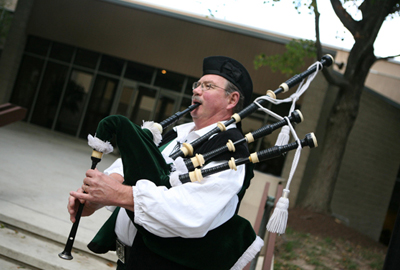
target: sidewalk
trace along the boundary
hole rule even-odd
[[[13,224],[17,224],[19,228],[29,230],[32,226],[39,235],[41,231],[49,238],[64,244],[67,239],[72,225],[69,219],[69,215],[66,208],[70,190],[75,190],[81,186],[85,173],[91,166],[91,149],[87,144],[86,140],[76,138],[23,122],[17,122],[0,128],[0,221]],[[74,246],[80,246],[84,248],[111,213],[105,209],[96,212],[93,216],[82,218],[79,227]],[[99,170],[104,170],[117,158],[112,155],[104,155],[102,160],[97,166]],[[109,254],[108,256],[113,262],[115,254]]]
[[[0,230],[0,270],[16,269],[20,266],[8,266],[9,262],[2,260],[3,253],[13,253],[13,260],[18,260],[22,262],[36,260],[35,264],[41,267],[27,269],[81,269],[90,270],[115,269],[115,266],[100,261],[88,250],[86,246],[111,213],[105,209],[99,210],[93,216],[81,218],[79,227],[73,247],[88,253],[78,251],[71,262],[58,258],[58,254],[62,251],[72,226],[66,206],[70,191],[75,190],[81,186],[85,173],[91,166],[91,150],[85,139],[80,139],[23,122],[17,122],[0,128],[0,221],[13,226],[21,231],[18,236]],[[244,199],[242,206],[242,215],[251,220],[255,220],[259,205],[258,198],[262,196],[267,175],[260,174],[255,177],[253,187],[246,193],[248,200]],[[60,246],[46,248],[46,244],[40,243],[35,239],[28,241],[29,236],[23,236],[25,231],[30,232],[42,238],[50,239]],[[117,157],[110,154],[103,157],[97,168],[102,171],[112,164]],[[109,252],[101,257],[111,262],[116,262],[116,254]],[[27,258],[19,258],[28,252],[32,253],[33,248],[37,253]],[[262,258],[258,261],[257,269],[261,269]],[[276,177],[270,179],[269,183],[277,182]],[[18,243],[21,237],[26,238],[24,243]]]

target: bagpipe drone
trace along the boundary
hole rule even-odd
[[[184,143],[181,148],[174,152],[167,159],[162,155],[158,145],[161,140],[161,134],[164,129],[178,121],[182,116],[198,107],[199,103],[190,106],[186,110],[179,112],[160,123],[147,122],[141,127],[131,122],[128,118],[118,115],[110,115],[99,122],[95,136],[88,135],[89,146],[93,148],[91,169],[95,168],[103,155],[112,152],[113,148],[110,142],[114,136],[121,156],[124,172],[124,184],[134,186],[139,179],[146,179],[158,186],[171,187],[192,182],[201,182],[202,178],[224,170],[233,169],[242,164],[253,163],[280,156],[289,151],[297,149],[288,182],[282,197],[278,202],[267,226],[268,230],[274,233],[284,233],[286,228],[289,186],[302,148],[307,146],[311,148],[317,147],[317,141],[313,133],[308,134],[301,141],[297,136],[292,125],[304,121],[300,111],[294,109],[294,103],[305,90],[312,79],[321,68],[330,66],[333,62],[331,55],[326,55],[303,73],[296,75],[280,85],[278,89],[274,91],[268,90],[265,96],[259,98],[239,112],[234,114],[230,120],[217,123],[216,127],[204,135],[191,143]],[[220,264],[209,266],[203,265],[204,269],[242,269],[252,258],[246,258],[238,263],[249,250],[254,249],[252,256],[254,257],[263,245],[248,221],[235,214],[230,220],[223,224],[218,232],[214,230],[209,231],[205,237],[193,239],[173,238],[162,238],[151,234],[141,227],[137,226],[139,232],[143,233],[146,242],[151,250],[155,252],[162,252],[168,258],[182,264],[182,253],[200,246],[208,246],[207,253],[220,258]],[[244,138],[234,142],[228,141],[226,145],[207,153],[193,155],[195,149],[215,134],[225,131],[227,126],[240,121],[257,110],[262,110],[276,117],[279,121],[273,124],[265,126],[253,132],[246,134]],[[216,166],[202,169],[203,165],[210,161],[216,156],[227,151],[234,152],[236,146],[246,143],[250,143],[271,133],[280,128],[287,133],[283,142],[272,147],[252,154],[248,157],[229,160]],[[263,107],[269,102],[276,102],[276,95],[286,92],[292,87],[301,83],[295,98],[290,99],[293,103],[292,108],[288,117],[277,116]],[[76,220],[71,229],[64,251],[59,254],[60,258],[72,260],[71,252],[84,205],[80,204],[76,216]],[[96,236],[88,246],[93,252],[102,253],[114,248],[115,242],[106,240],[104,246],[98,243],[104,240]],[[185,255],[184,264],[189,267],[197,267],[204,261],[204,253],[197,251]],[[100,231],[113,229],[107,221]],[[293,136],[296,142],[288,143],[289,131]],[[134,216],[133,212],[127,211],[129,217]],[[175,171],[170,172],[173,166]],[[220,231],[230,232],[225,234]],[[308,76],[307,82],[303,84]]]

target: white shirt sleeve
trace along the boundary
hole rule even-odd
[[[191,238],[202,237],[209,231],[219,226],[231,218],[235,212],[237,206],[238,200],[237,194],[240,190],[243,183],[245,171],[245,165],[240,165],[237,171],[227,170],[204,178],[202,182],[190,183],[183,184],[169,189],[161,186],[156,186],[153,182],[146,180],[139,180],[136,185],[132,187],[133,191],[135,212],[135,223],[140,225],[153,234],[163,237],[174,237],[178,236],[186,238]],[[205,167],[210,167],[219,163],[212,162]]]
[[[122,159],[120,158],[118,158],[112,165],[105,170],[104,169],[104,174],[109,175],[113,173],[115,173],[120,174],[123,178],[124,176],[123,170]]]

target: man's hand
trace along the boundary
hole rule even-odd
[[[86,202],[83,200],[79,200],[76,198],[72,196],[70,196],[68,200],[68,203],[67,208],[70,215],[70,219],[72,223],[75,223],[75,218],[79,207],[79,203],[85,203],[85,205],[82,212],[82,216],[88,216],[92,215],[95,211],[103,207],[103,205],[97,204],[90,202]],[[82,188],[79,188],[76,192],[76,193],[80,193],[84,194]]]
[[[77,191],[78,192],[71,191],[70,194],[73,198],[93,205],[89,208],[87,213],[92,213],[100,207],[97,206],[102,206],[106,205],[113,206],[120,206],[132,211],[134,210],[132,188],[128,186],[122,184],[122,179],[117,179],[110,176],[103,174],[96,169],[94,170],[88,170],[86,173],[86,177],[83,182],[82,188]],[[77,211],[77,207],[75,206],[75,207]],[[83,193],[83,191],[87,193]],[[86,213],[84,209],[85,215]]]

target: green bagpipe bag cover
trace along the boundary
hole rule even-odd
[[[169,180],[170,166],[165,161],[158,148],[153,141],[153,134],[147,129],[143,129],[139,126],[133,123],[126,117],[119,115],[112,115],[101,120],[96,131],[96,137],[103,141],[111,141],[114,134],[116,137],[116,143],[120,152],[124,171],[124,184],[134,186],[139,179],[147,179],[153,182],[158,186],[163,185],[170,187]]]
[[[159,150],[153,141],[152,133],[147,129],[143,129],[139,126],[133,123],[126,117],[119,115],[111,115],[101,120],[98,125],[95,137],[104,142],[110,142],[114,136],[122,159],[124,174],[124,184],[134,186],[139,179],[149,179],[157,185],[162,185],[170,187],[169,178],[170,166],[166,164]],[[119,208],[117,208],[105,223],[92,241],[88,244],[88,248],[96,253],[105,253],[116,248],[116,236],[114,230],[116,220]]]
[[[183,238],[179,237],[165,238],[154,235],[135,223],[134,224],[142,235],[145,243],[149,249],[158,254],[177,263],[190,267],[200,269],[230,269],[256,240],[256,235],[250,223],[245,219],[235,214],[231,219],[217,228],[210,231],[202,238]],[[139,179],[146,179],[152,181],[158,186],[165,186],[170,189],[169,177],[170,167],[165,161],[160,151],[154,143],[151,132],[134,124],[127,117],[115,115],[104,118],[99,124],[95,136],[103,141],[110,141],[115,133],[116,142],[120,152],[124,171],[124,183],[133,187]],[[95,253],[105,253],[116,248],[116,236],[114,230],[115,224],[119,209],[118,207],[101,228],[92,241],[88,244],[88,248]],[[134,212],[126,210],[130,218],[134,222]],[[260,250],[256,250],[252,256]]]

